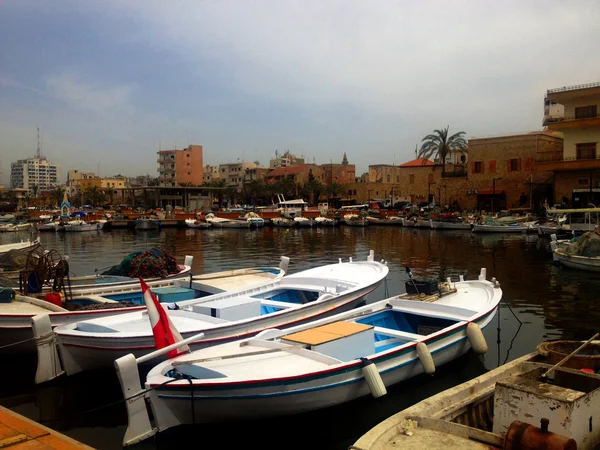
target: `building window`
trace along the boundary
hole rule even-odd
[[[412,174],[410,175],[409,176],[409,184],[414,184],[414,175]]]
[[[388,184],[391,180],[391,177],[388,173],[387,178],[387,179]]]
[[[484,173],[484,170],[483,161],[474,161],[472,164],[472,173]]]
[[[578,180],[578,184],[581,186],[585,186],[589,185],[589,179],[585,178],[579,178]]]
[[[491,160],[490,162],[489,160],[489,172],[492,173],[496,173],[496,162],[495,160]]]
[[[519,171],[520,171],[521,161],[519,158],[513,158],[515,159],[510,159],[508,162],[508,172]]]
[[[597,117],[597,105],[589,105],[591,106],[576,107],[575,110],[575,118],[578,119]]]
[[[584,143],[576,144],[576,159],[596,159],[596,142],[592,143]]]
[[[531,157],[529,157],[525,159],[525,170],[528,171],[532,171],[533,169],[533,158]]]

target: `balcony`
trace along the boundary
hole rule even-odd
[[[600,169],[600,157],[597,156],[588,158],[564,157],[562,152],[549,152],[539,154],[536,158],[536,170],[543,171],[566,171],[589,170],[596,170]]]
[[[577,117],[573,116],[561,117],[549,117],[547,114],[544,118],[543,125],[552,130],[558,130],[587,127],[600,126],[600,114],[596,114],[589,117]]]

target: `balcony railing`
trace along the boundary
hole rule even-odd
[[[597,114],[584,117],[569,116],[559,117],[544,117],[543,124],[553,123],[566,121],[581,120],[592,119],[600,117],[600,114],[597,113]]]
[[[584,89],[596,87],[600,87],[600,82],[593,82],[595,83],[580,84],[582,85],[565,86],[560,88],[556,88],[547,90],[548,94],[560,92],[564,92],[582,89]]]

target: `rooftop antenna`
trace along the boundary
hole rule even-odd
[[[37,151],[36,156],[39,160],[41,157],[41,148],[40,131],[38,126],[37,128]]]

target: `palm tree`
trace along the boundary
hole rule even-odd
[[[95,208],[98,203],[102,203],[104,201],[105,197],[104,193],[96,186],[90,186],[86,189],[85,194],[86,199],[92,204],[93,208],[94,206]]]
[[[51,191],[50,196],[53,201],[55,201],[57,206],[60,206],[61,203],[65,193],[65,189],[59,188],[61,187],[57,187]]]
[[[442,176],[445,176],[445,164],[447,155],[457,151],[463,153],[467,147],[467,142],[464,137],[465,132],[461,131],[450,136],[448,136],[449,125],[444,129],[440,130],[436,129],[433,133],[428,135],[423,138],[421,147],[417,156],[424,158],[426,160],[435,157],[442,163]]]

